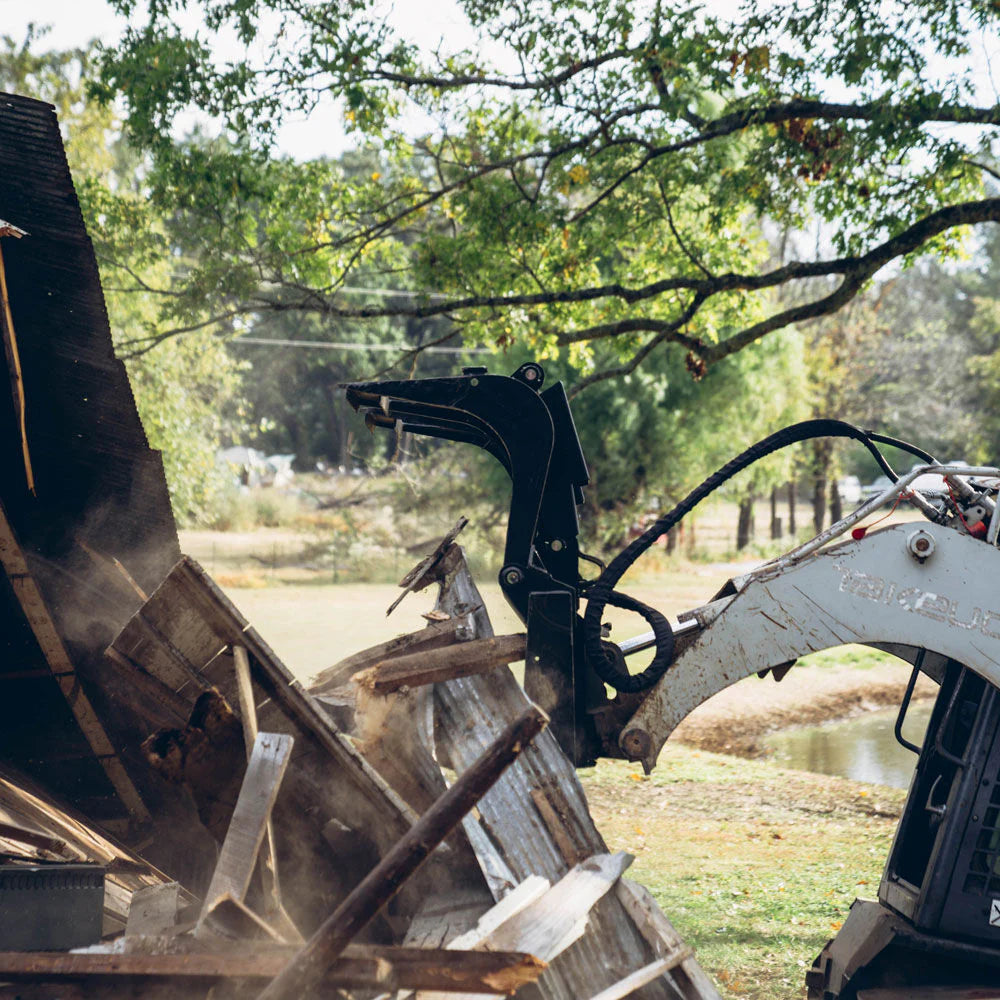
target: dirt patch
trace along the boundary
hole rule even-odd
[[[671,738],[688,745],[715,752],[751,757],[763,754],[762,737],[777,730],[855,716],[875,709],[900,704],[910,672],[909,665],[896,660],[888,660],[863,669],[853,666],[799,664],[777,683],[771,677],[746,679],[721,692],[690,714],[677,728]],[[937,685],[922,676],[913,695],[915,700],[935,697]]]

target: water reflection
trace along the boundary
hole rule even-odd
[[[774,752],[774,760],[782,766],[903,788],[908,788],[917,757],[896,743],[893,731],[897,708],[866,713],[862,716],[837,722],[774,733],[765,742],[767,747]],[[931,713],[932,703],[911,705],[904,728],[904,736],[911,742],[920,745]]]

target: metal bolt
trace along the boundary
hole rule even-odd
[[[475,387],[479,385],[479,379],[474,377],[470,381],[470,385],[474,387]]]
[[[559,552],[563,550],[564,546],[563,540],[557,538],[552,540],[550,544],[551,550],[555,552]]]
[[[621,746],[630,760],[642,760],[649,754],[651,747],[651,740],[648,733],[644,730],[636,728],[629,730],[622,735]]]
[[[514,586],[522,582],[524,576],[518,568],[511,568],[504,571],[503,578],[505,583],[510,586]]]
[[[524,376],[526,380],[530,381],[534,381],[538,379],[538,370],[533,367],[527,367],[524,372]]]
[[[910,534],[907,538],[907,548],[911,555],[922,563],[934,553],[935,549],[935,541],[933,535],[929,532],[923,529],[918,529]]]

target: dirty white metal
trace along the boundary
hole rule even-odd
[[[823,531],[807,542],[791,550],[769,564],[767,568],[787,566],[799,561],[840,535],[883,506],[907,491],[907,487],[919,477],[928,474],[940,474],[955,485],[957,491],[965,495],[974,492],[964,478],[970,476],[988,478],[1000,477],[1000,469],[993,467],[976,467],[937,465],[916,466],[879,495],[864,503],[839,521]],[[938,512],[918,491],[913,491],[908,498],[926,515],[934,519]]]
[[[887,644],[927,649],[963,663],[996,686],[1000,686],[1000,594],[984,582],[1000,579],[1000,552],[982,541],[943,526],[927,524],[920,528],[934,538],[933,555],[921,561],[912,554],[907,543],[915,525],[901,524],[828,548],[791,566],[781,561],[766,566],[740,581],[741,592],[702,611],[703,631],[684,649],[626,726],[620,742],[627,755],[651,769],[667,737],[684,717],[712,695],[743,678],[816,651],[848,643]]]

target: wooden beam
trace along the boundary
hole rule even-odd
[[[548,880],[540,876],[532,876],[528,877],[480,917],[475,927],[447,944],[447,948],[458,950],[481,947],[494,931],[545,895],[551,887]]]
[[[450,618],[443,621],[434,621],[419,631],[396,637],[383,643],[357,653],[320,672],[313,680],[308,690],[313,694],[321,694],[335,689],[347,683],[355,673],[384,660],[412,653],[440,648],[459,642],[458,631],[463,625],[462,619]]]
[[[622,877],[616,887],[615,894],[640,933],[653,948],[658,958],[672,959],[677,953],[683,956],[680,962],[670,970],[671,981],[682,997],[692,1000],[722,1000],[721,995],[690,951],[680,935],[659,907],[649,891],[641,885]]]
[[[2,251],[0,251],[0,337],[2,337],[7,366],[13,404],[21,442],[22,457],[25,471],[27,488],[33,496],[36,492],[26,428],[26,408],[24,387],[16,336],[10,304]],[[4,230],[0,235],[15,235]]]
[[[282,944],[299,945],[300,941],[286,938],[278,930],[240,901],[227,892],[216,901],[199,922],[196,932],[202,931],[200,937],[209,937],[203,931],[209,931],[219,936],[243,941],[261,940]]]
[[[509,994],[537,979],[546,966],[532,956],[511,952],[455,951],[387,946],[349,945],[322,980],[322,988],[364,989],[384,987],[390,978],[399,989],[431,989],[456,993],[472,990],[494,994]],[[46,952],[0,953],[0,980],[29,982],[96,980],[152,982],[160,978],[174,978],[178,986],[201,979],[245,979],[258,981],[273,978],[287,963],[292,952],[289,948],[238,950],[234,953],[204,953],[159,955]]]
[[[536,707],[531,705],[501,735],[455,782],[351,893],[321,926],[297,956],[260,995],[259,1000],[297,1000],[318,982],[352,939],[396,893],[405,881],[456,826],[545,726],[548,717]]]
[[[624,851],[596,856],[576,866],[541,897],[500,925],[484,939],[483,946],[491,949],[527,951],[547,961],[552,960],[578,938],[585,928],[587,916],[596,903],[612,888],[634,859]]]
[[[181,887],[177,881],[140,887],[132,894],[125,929],[126,936],[139,936],[162,935],[168,932],[175,926],[180,902]]]
[[[66,841],[5,822],[0,822],[0,838],[4,838],[57,854],[63,854],[66,849]]]
[[[78,535],[73,537],[77,543],[91,559],[93,563],[104,571],[107,578],[120,586],[132,597],[138,597],[143,603],[148,599],[148,595],[133,577],[119,559],[96,550]]]
[[[281,781],[289,762],[293,741],[291,737],[283,734],[261,733],[257,736],[229,827],[204,902],[200,922],[205,918],[217,901],[227,894],[242,902],[250,883],[259,850]]]
[[[0,501],[0,560],[41,651],[86,740],[105,772],[119,798],[135,820],[141,823],[150,822],[151,816],[124,767],[99,718],[81,687],[79,678],[43,597],[29,569],[26,557],[17,540],[2,503]]]
[[[264,894],[266,915],[283,937],[290,943],[301,944],[305,939],[287,913],[282,903],[274,838],[273,819],[268,815],[257,869],[260,874]],[[249,660],[246,648],[237,644],[232,648],[240,711],[249,763],[258,733],[258,727]]]
[[[672,959],[659,959],[630,974],[592,997],[591,1000],[623,1000],[642,987],[652,982],[676,966],[685,958],[689,957],[693,954],[689,948],[683,953],[679,953]]]
[[[426,650],[381,661],[373,666],[354,675],[353,681],[378,693],[387,694],[406,686],[413,687],[490,672],[498,667],[524,659],[526,636],[522,633],[462,642],[438,649]]]

